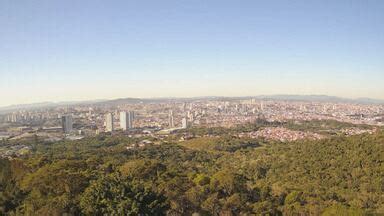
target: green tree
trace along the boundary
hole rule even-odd
[[[166,210],[168,205],[167,205],[165,197],[154,192],[149,188],[144,186],[138,182],[135,182],[118,174],[113,174],[101,178],[92,183],[85,191],[81,198],[80,205],[83,213],[87,215],[165,215]]]

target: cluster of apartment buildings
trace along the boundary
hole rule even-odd
[[[384,106],[379,104],[361,104],[316,102],[265,100],[213,99],[179,100],[175,99],[155,102],[140,102],[115,104],[101,103],[95,105],[85,104],[61,106],[31,110],[20,110],[0,115],[0,138],[16,138],[25,133],[37,133],[54,137],[60,134],[66,136],[75,134],[81,136],[94,135],[101,132],[125,131],[130,133],[139,129],[143,130],[147,128],[155,130],[171,130],[185,129],[191,126],[204,127],[215,127],[219,126],[228,127],[246,123],[253,122],[258,119],[264,119],[270,122],[284,122],[292,120],[298,121],[321,120],[333,120],[358,124],[364,124],[380,126],[384,126]]]

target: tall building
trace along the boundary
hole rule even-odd
[[[185,129],[189,126],[188,125],[187,118],[184,117],[182,120],[182,128]]]
[[[123,111],[124,112],[120,112],[120,127],[124,130],[126,130],[130,128],[133,128],[134,112],[132,111],[127,112]]]
[[[133,111],[129,111],[128,114],[128,128],[133,128],[133,122],[135,118],[135,113]]]
[[[169,119],[168,124],[169,122],[169,127],[172,128],[174,127],[174,117],[173,110],[170,110],[169,113]]]
[[[192,112],[188,111],[187,114],[187,116],[190,122],[193,122],[194,120],[194,116]]]
[[[109,132],[113,132],[114,130],[113,118],[113,114],[112,113],[108,113],[105,115],[105,119],[106,131]]]
[[[127,112],[123,111],[121,112],[120,113],[120,126],[122,130],[126,131],[128,128],[128,123]]]
[[[73,124],[72,117],[71,115],[65,115],[61,117],[62,121],[62,126],[64,134],[65,133],[69,133],[71,132],[73,128]]]
[[[11,122],[15,123],[18,122],[19,118],[19,116],[15,113],[14,112],[11,116]]]

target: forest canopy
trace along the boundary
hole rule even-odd
[[[140,142],[140,138],[101,135],[76,141],[45,142],[38,140],[28,141],[27,145],[33,146],[32,152],[24,156],[12,159],[0,159],[0,215],[188,215],[197,214],[204,215],[347,215],[384,214],[384,132],[380,131],[371,135],[365,134],[348,137],[344,136],[336,136],[319,140],[303,140],[285,143],[222,135],[214,138],[203,137],[181,142],[175,138],[156,145],[148,145],[142,148],[126,150],[126,146]]]

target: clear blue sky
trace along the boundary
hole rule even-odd
[[[266,0],[262,1],[254,0],[110,0],[0,0],[0,105],[46,101],[76,100],[125,97],[199,96],[210,95],[230,96],[272,94],[326,94],[353,98],[360,97],[384,98],[384,0],[378,0]]]

